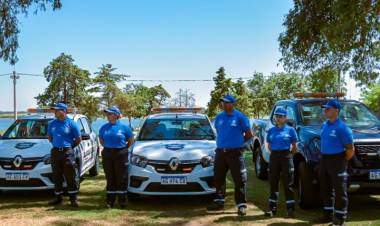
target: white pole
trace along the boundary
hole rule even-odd
[[[13,71],[13,74],[9,77],[11,77],[12,80],[13,78],[13,103],[14,107],[13,105],[14,116],[14,120],[17,120],[17,115],[16,100],[16,81],[19,77],[18,75],[17,77],[16,71]]]

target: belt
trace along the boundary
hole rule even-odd
[[[62,151],[72,150],[72,148],[70,147],[62,147],[64,148],[53,147],[53,150]]]
[[[287,153],[291,151],[288,149],[282,149],[280,150],[272,150],[271,154],[272,153]]]
[[[338,158],[345,157],[346,155],[346,153],[344,152],[340,152],[342,153],[332,154],[323,154],[321,155],[323,159],[327,159]]]
[[[120,151],[128,149],[126,148],[128,147],[118,148],[110,148],[104,147],[104,150],[109,151]]]
[[[244,148],[217,148],[217,151],[227,152],[240,151],[244,150]]]

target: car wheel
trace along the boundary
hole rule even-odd
[[[97,152],[94,166],[91,169],[90,167],[89,174],[89,175],[93,177],[98,175],[99,173],[99,166],[100,164],[99,155],[98,153],[100,152]]]
[[[140,195],[135,193],[127,192],[127,197],[129,202],[136,202],[140,199]]]
[[[256,176],[259,179],[263,180],[267,180],[268,178],[268,165],[262,157],[261,152],[259,147],[257,147],[254,152],[254,164]]]
[[[298,165],[298,198],[299,206],[303,209],[312,209],[317,207],[318,205],[318,194],[316,186],[313,183],[313,177],[310,172],[309,172],[305,162],[300,162]]]

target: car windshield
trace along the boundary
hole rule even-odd
[[[342,102],[342,109],[339,116],[341,120],[345,122],[349,127],[354,128],[372,128],[380,126],[380,122],[376,116],[368,110],[366,106],[360,103],[354,102]],[[317,126],[322,124],[326,119],[324,115],[323,108],[322,110],[321,106],[326,103],[322,102],[315,102],[311,103],[305,103],[301,105],[301,115],[303,124],[306,125]]]
[[[205,119],[181,119],[175,118],[173,119],[147,119],[144,124],[140,132],[139,139],[143,141],[146,140],[214,140],[215,136],[211,126],[209,120]]]
[[[43,139],[47,138],[47,129],[49,120],[26,120],[20,119],[13,123],[11,127],[5,132],[2,138],[3,139]]]

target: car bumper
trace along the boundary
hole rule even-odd
[[[368,191],[372,190],[380,193],[380,180],[371,180],[369,176],[369,169],[350,169],[349,186],[349,191],[353,192],[361,190],[368,190]]]
[[[208,167],[204,168],[199,165],[195,167],[191,173],[181,174],[173,174],[159,173],[151,166],[147,165],[145,169],[131,164],[129,166],[129,181],[128,192],[144,195],[161,195],[165,196],[180,195],[204,195],[211,194],[215,193],[215,189],[213,185],[213,167]],[[161,185],[161,176],[186,176],[187,180],[187,185]]]
[[[46,190],[53,189],[54,185],[52,181],[52,173],[51,164],[47,165],[41,162],[40,161],[33,169],[29,170],[6,170],[0,167],[0,190]],[[13,180],[12,181],[6,180],[6,173],[27,173],[29,177],[29,180],[22,181],[17,179],[17,181]]]

